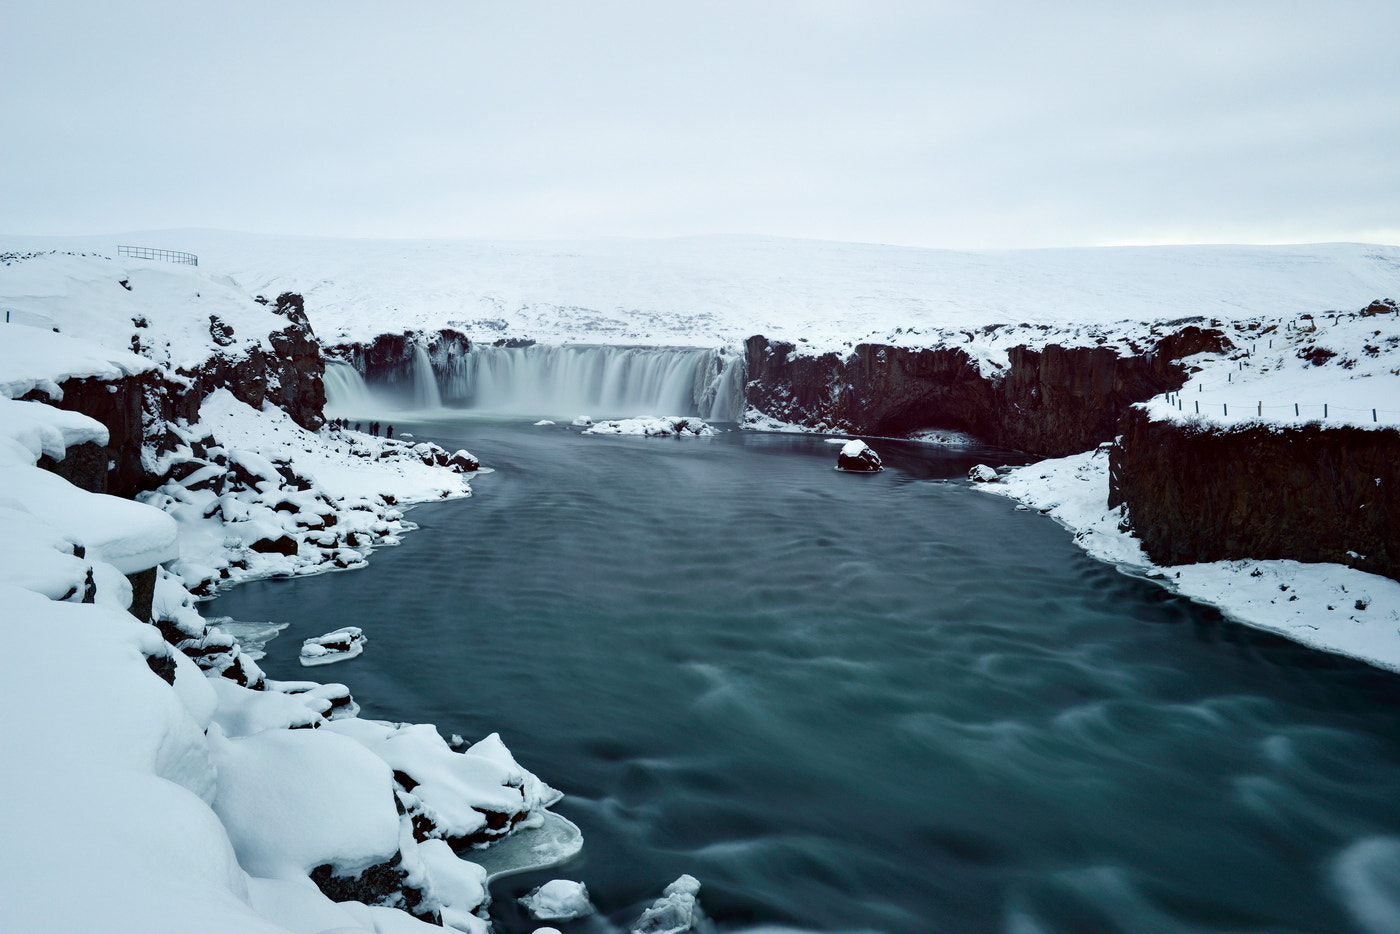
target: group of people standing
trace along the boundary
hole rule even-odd
[[[329,421],[330,427],[345,430],[350,430],[350,424],[347,418],[336,418]],[[373,436],[378,436],[381,425],[379,421],[373,421],[369,423],[369,433]],[[386,426],[385,438],[392,439],[394,430],[392,424]],[[353,430],[359,432],[363,431],[363,422],[355,422]]]

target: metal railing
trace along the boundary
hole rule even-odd
[[[131,246],[119,245],[117,248],[119,256],[165,261],[197,266],[199,261],[197,255],[178,251]]]

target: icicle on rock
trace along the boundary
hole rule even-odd
[[[861,440],[856,439],[846,442],[838,455],[837,470],[868,473],[881,471],[883,467],[879,455]]]

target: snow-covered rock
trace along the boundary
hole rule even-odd
[[[584,415],[579,415],[574,418],[571,424],[575,427],[582,427],[586,428],[592,426],[593,424],[591,417]]]
[[[298,659],[302,666],[318,666],[355,658],[362,654],[366,640],[360,627],[347,626],[322,635],[304,640]]]
[[[883,469],[882,463],[877,453],[863,441],[858,439],[852,439],[844,444],[838,456],[836,469],[849,472],[872,473]]]
[[[998,476],[995,469],[985,464],[978,464],[971,468],[968,473],[968,479],[977,482],[983,483],[996,481]]]
[[[535,888],[518,900],[535,919],[545,921],[563,921],[572,920],[593,913],[595,909],[590,902],[586,886],[581,882],[557,879]]]
[[[631,934],[681,934],[694,928],[703,916],[697,898],[701,884],[691,875],[683,875],[663,890],[663,897],[655,901],[630,927]]]
[[[713,436],[716,432],[711,426],[698,418],[678,416],[657,417],[653,416],[644,416],[639,418],[603,421],[590,426],[582,434],[601,434],[676,437],[704,437]]]

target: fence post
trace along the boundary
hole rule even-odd
[[[1195,401],[1195,414],[1199,415],[1199,401]]]
[[[1324,418],[1328,418],[1328,404],[1324,403]]]
[[[1257,417],[1262,417],[1262,400],[1258,404]]]
[[[1222,404],[1223,408],[1223,415],[1228,417],[1228,404]]]
[[[1299,406],[1296,402],[1295,405],[1295,417],[1299,417]]]
[[[1374,407],[1372,411],[1373,417],[1373,422],[1377,422],[1378,421],[1377,416],[1377,411]]]

